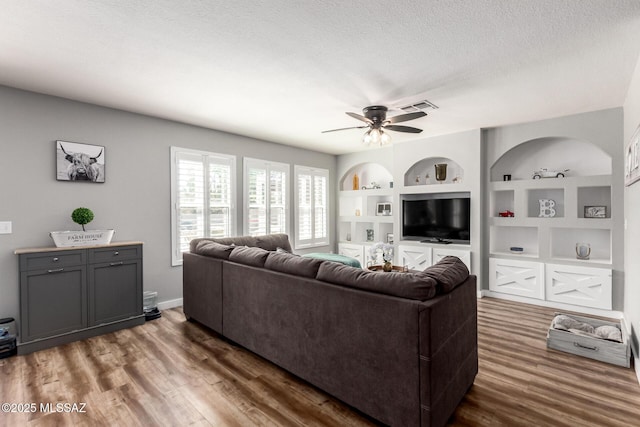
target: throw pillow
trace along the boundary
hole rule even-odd
[[[277,252],[270,252],[265,263],[265,268],[276,271],[289,274],[311,278],[315,278],[320,266],[323,261],[318,259],[306,258],[297,255],[286,253],[281,253]]]
[[[232,246],[220,244],[212,241],[203,240],[196,245],[195,253],[197,254],[228,260],[233,248]]]
[[[269,252],[261,248],[256,247],[236,246],[232,251],[228,260],[242,264],[258,267],[264,267],[265,262],[269,253]]]

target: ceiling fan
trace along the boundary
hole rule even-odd
[[[368,145],[373,144],[384,145],[389,144],[391,140],[388,134],[383,131],[387,130],[411,133],[420,133],[423,129],[394,124],[416,119],[428,115],[421,111],[398,115],[388,118],[386,116],[388,108],[384,106],[371,106],[363,108],[363,115],[350,112],[345,112],[349,116],[366,123],[368,125],[334,129],[321,132],[324,133],[351,129],[370,128],[363,136],[363,144]]]

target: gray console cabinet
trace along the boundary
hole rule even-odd
[[[17,250],[20,266],[20,332],[18,353],[22,354],[144,323],[142,304],[142,244],[138,242],[125,242],[86,248],[50,248]]]

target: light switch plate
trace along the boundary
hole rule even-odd
[[[1,221],[0,224],[0,234],[11,234],[12,232],[12,222],[10,221]]]

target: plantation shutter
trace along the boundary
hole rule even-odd
[[[312,175],[300,174],[298,177],[298,216],[298,222],[297,239],[300,241],[308,241],[312,239],[313,226],[312,207]]]
[[[270,189],[269,200],[270,212],[269,214],[270,234],[283,233],[287,232],[288,193],[288,170],[287,172],[280,170],[270,170]]]
[[[296,248],[301,248],[317,246],[329,245],[328,228],[329,215],[328,196],[328,171],[323,169],[319,169],[296,166],[296,229],[295,244]]]
[[[281,233],[287,233],[289,205],[288,200],[289,165],[255,159],[245,158],[245,234],[252,235],[257,235]]]
[[[190,241],[195,238],[210,237],[214,238],[227,237],[235,234],[233,224],[235,214],[233,207],[235,196],[234,172],[235,166],[235,157],[172,147],[172,207],[172,265],[180,265],[182,261],[182,253],[189,250]]]

